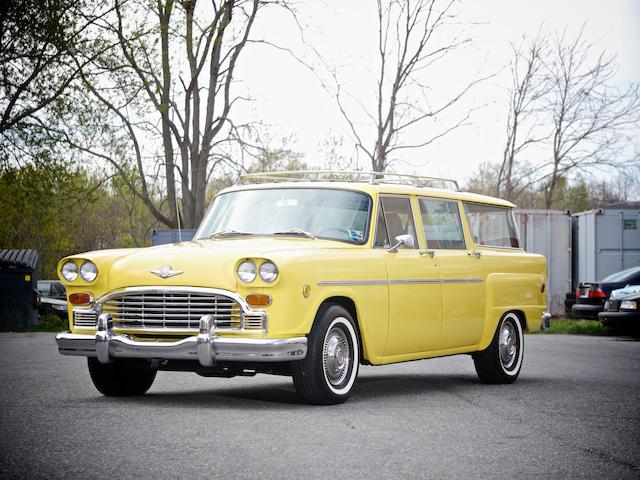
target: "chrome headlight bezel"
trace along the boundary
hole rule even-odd
[[[85,261],[82,265],[80,269],[80,275],[82,279],[89,283],[94,282],[98,275],[98,271],[97,267],[94,263],[90,261]]]
[[[257,268],[255,263],[251,260],[246,259],[242,261],[238,266],[236,270],[236,274],[241,281],[245,283],[250,283],[254,281],[257,276]]]
[[[268,260],[260,264],[259,271],[259,275],[262,281],[268,283],[272,283],[276,281],[279,275],[279,271],[276,265],[272,261]]]
[[[75,281],[78,277],[79,271],[76,261],[70,260],[63,264],[60,271],[61,275],[66,281],[71,282]]]

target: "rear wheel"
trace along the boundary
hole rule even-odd
[[[306,358],[293,363],[293,378],[296,389],[301,396],[307,403],[325,405],[345,402],[350,396],[359,369],[359,342],[354,321],[349,313],[343,308],[337,305],[331,305],[321,310],[308,338],[308,349]]]
[[[88,357],[88,364],[90,376],[97,390],[104,395],[109,396],[136,396],[145,394],[153,383],[156,376],[157,370],[151,368],[146,360],[124,360],[109,364],[101,364],[96,357]]]
[[[515,313],[509,312],[502,317],[492,341],[488,348],[473,355],[474,364],[478,376],[482,382],[492,384],[507,384],[512,383],[517,379],[522,366],[524,342],[521,321]]]

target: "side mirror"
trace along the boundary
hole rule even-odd
[[[413,236],[409,234],[401,235],[394,237],[397,243],[389,248],[387,251],[391,253],[397,252],[400,247],[405,246],[408,248],[414,248],[414,244],[415,245]]]

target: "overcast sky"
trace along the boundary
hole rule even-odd
[[[503,148],[506,95],[510,77],[505,67],[509,60],[510,42],[519,40],[523,34],[535,33],[542,22],[548,30],[560,30],[567,26],[569,33],[576,33],[585,24],[585,37],[598,43],[599,49],[616,54],[620,65],[618,80],[620,88],[640,80],[640,0],[535,0],[464,0],[459,5],[460,26],[452,26],[451,31],[464,28],[473,39],[472,46],[450,55],[428,78],[433,99],[448,98],[468,81],[491,74],[498,75],[478,86],[467,96],[464,104],[440,120],[442,125],[455,120],[470,107],[480,107],[471,117],[472,125],[456,131],[429,147],[396,155],[398,171],[463,179],[469,176],[481,162],[499,160]],[[353,141],[335,103],[312,73],[285,53],[280,53],[266,46],[256,46],[246,50],[237,75],[254,101],[236,111],[241,117],[259,119],[271,125],[274,137],[293,135],[292,149],[305,154],[305,159],[314,166],[322,163],[321,143],[332,137],[344,137],[342,152],[346,157],[354,154]],[[375,2],[371,0],[315,0],[300,2],[298,10],[306,42],[318,50],[328,64],[335,65],[345,90],[363,102],[372,101],[376,67],[377,19]],[[312,62],[314,57],[301,41],[299,31],[283,13],[272,10],[261,17],[254,32],[254,38],[267,38]],[[419,129],[411,133],[418,139],[430,133]],[[368,167],[367,159],[361,157],[362,165]],[[438,125],[425,125],[430,130]]]

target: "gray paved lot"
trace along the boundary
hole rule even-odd
[[[391,366],[362,368],[354,397],[346,404],[333,407],[312,407],[299,404],[289,378],[264,376],[230,379],[206,379],[190,373],[160,372],[148,396],[132,399],[104,398],[91,385],[84,358],[58,356],[52,334],[0,334],[0,478],[340,478],[640,478],[640,342],[623,339],[574,336],[527,336],[524,369],[516,385],[488,386],[478,383],[470,357],[453,357]]]

